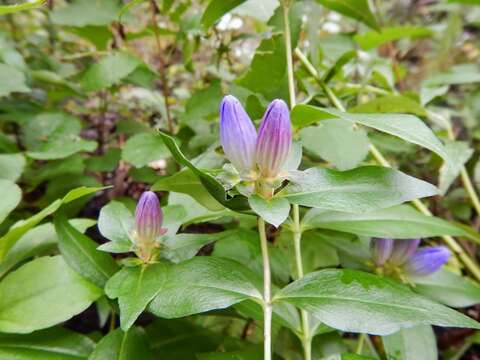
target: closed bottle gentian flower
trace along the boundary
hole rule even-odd
[[[404,269],[408,275],[415,276],[424,276],[429,275],[435,272],[441,268],[448,260],[451,254],[447,248],[443,246],[438,246],[434,247],[425,247],[418,250],[413,254],[405,265]]]
[[[389,260],[393,264],[398,265],[402,265],[409,260],[412,255],[416,252],[418,247],[420,243],[420,239],[411,239],[407,240],[394,240],[393,250]]]
[[[135,213],[135,224],[137,244],[139,246],[149,245],[154,243],[158,236],[164,234],[166,230],[162,229],[163,215],[157,195],[154,192],[146,191],[141,196],[138,202]]]
[[[254,169],[255,161],[255,148],[257,139],[257,135],[255,127],[250,118],[238,100],[234,96],[228,95],[223,98],[220,107],[220,138],[222,146],[226,156],[230,161],[239,173],[243,173],[248,172]]]
[[[377,266],[383,266],[390,257],[392,253],[394,245],[394,240],[389,238],[373,238],[370,244],[371,248],[372,256],[373,260]]]
[[[279,173],[281,169],[288,157],[292,142],[292,132],[288,107],[284,101],[277,99],[271,102],[264,116],[259,130],[256,148],[256,161],[262,177],[267,178],[275,178]]]

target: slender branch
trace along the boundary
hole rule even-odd
[[[480,280],[480,268],[469,256],[453,237],[446,235],[441,237],[450,248],[460,259],[466,267],[479,282]],[[299,59],[310,74],[318,81],[320,81],[320,77],[317,71],[302,52],[297,48],[295,50],[295,54]],[[369,150],[372,155],[379,164],[386,167],[391,167],[391,165],[379,150],[371,143]],[[343,105],[339,106],[341,103],[334,93],[324,84],[321,89],[326,88],[331,91],[326,92],[327,97],[338,110],[345,111]],[[416,199],[411,202],[422,213],[428,216],[432,216],[432,213],[420,200]],[[472,185],[471,189],[474,190]]]
[[[290,106],[292,108],[296,105],[295,88],[293,68],[293,58],[291,42],[291,35],[289,19],[289,5],[287,1],[284,1],[283,5],[284,25],[284,33],[287,63],[288,85],[289,90]],[[300,222],[299,205],[293,204],[292,208],[294,227],[293,236],[295,252],[295,258],[297,273],[299,279],[304,276],[302,255],[301,252],[301,238],[302,234]],[[304,350],[304,360],[311,360],[311,346],[312,338],[310,334],[309,315],[304,309],[300,310],[302,322],[302,343]]]
[[[156,14],[158,10],[155,0],[151,0],[150,3],[152,16],[151,20],[154,33],[155,37],[156,44],[159,56],[160,65],[160,76],[162,88],[163,98],[164,96],[165,109],[167,120],[169,132],[173,134],[174,132],[174,126],[172,117],[170,112],[169,101],[169,94],[168,81],[166,75],[166,64],[162,57],[164,53],[161,46],[160,39],[159,31]]]
[[[263,293],[264,301],[263,305],[264,321],[264,360],[271,360],[272,356],[271,333],[272,311],[271,292],[271,277],[269,257],[268,250],[268,246],[265,228],[265,222],[260,216],[258,219],[258,228],[260,239],[261,249],[263,262],[264,294]]]

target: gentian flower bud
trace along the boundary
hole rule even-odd
[[[292,142],[292,133],[288,107],[284,101],[277,99],[271,102],[264,116],[260,126],[256,148],[256,161],[261,174],[265,178],[274,178],[277,176],[288,157]]]
[[[394,244],[394,240],[387,238],[373,238],[370,244],[372,255],[374,261],[377,266],[383,266],[390,257],[392,253]]]
[[[416,251],[411,257],[406,264],[404,268],[407,274],[415,276],[424,276],[429,275],[435,272],[443,266],[448,260],[450,256],[450,251],[446,247],[442,246],[438,246],[434,247],[428,247],[422,248]]]
[[[165,233],[165,229],[162,229],[163,215],[157,195],[154,192],[146,191],[141,196],[138,202],[135,213],[135,221],[137,244],[140,246],[154,243],[157,237]]]
[[[411,256],[415,253],[420,243],[420,239],[413,239],[409,240],[394,240],[393,250],[389,260],[393,264],[398,265],[402,265],[409,260]]]
[[[222,146],[226,156],[230,161],[239,173],[252,171],[255,164],[255,146],[257,138],[256,130],[250,118],[240,103],[235,97],[229,95],[224,97],[220,105],[220,138]]]

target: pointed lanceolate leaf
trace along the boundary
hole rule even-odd
[[[102,295],[102,290],[75,273],[65,262],[61,256],[40,257],[22,266],[5,277],[0,283],[0,332],[13,333],[29,333],[36,330],[44,329],[63,322],[80,313],[87,308]]]
[[[43,220],[43,219],[52,214],[59,209],[62,204],[68,203],[82,197],[106,188],[107,187],[87,187],[81,186],[70,191],[61,199],[56,200],[36,214],[25,220],[18,222],[11,227],[7,233],[0,238],[0,260],[2,260],[5,255],[12,246],[29,230],[34,227]]]
[[[126,267],[118,272],[107,282],[105,290],[107,296],[113,299],[118,298],[120,309],[120,321],[122,329],[126,331],[130,328],[138,317],[145,309],[149,303],[161,290],[166,280],[167,270],[166,264],[156,264],[133,267]]]
[[[341,112],[337,110],[322,108],[300,104],[293,109],[291,115],[293,125],[297,127],[303,127],[325,119],[334,118],[340,118],[355,123],[363,125],[400,138],[408,142],[421,146],[434,152],[447,161],[450,160],[444,146],[427,125],[419,118],[413,115],[399,114],[362,114]]]
[[[341,231],[368,237],[386,237],[396,239],[404,239],[433,237],[447,235],[468,237],[475,241],[479,241],[477,237],[454,224],[437,217],[424,215],[410,206],[406,205],[399,205],[394,207],[368,212],[355,214],[346,212],[328,211],[320,209],[312,209],[308,211],[302,221],[304,229],[310,229],[317,228]]]
[[[172,137],[164,133],[160,132],[159,134],[175,159],[178,163],[189,168],[200,180],[204,186],[215,199],[223,205],[234,210],[241,211],[248,209],[248,204],[246,198],[241,196],[237,196],[231,199],[228,199],[224,188],[220,182],[216,180],[213,176],[199,169],[195,166],[185,157]]]
[[[275,295],[275,301],[286,301],[310,312],[317,318],[327,325],[343,331],[383,335],[391,334],[401,329],[424,324],[430,324],[439,326],[480,328],[480,323],[460,313],[417,294],[412,291],[407,287],[390,279],[359,271],[347,269],[329,269],[308,274],[303,278],[292,283]]]
[[[165,318],[176,318],[204,312],[216,309],[223,309],[247,299],[253,299],[261,302],[261,294],[262,282],[253,272],[239,263],[228,259],[212,257],[196,257],[185,262],[170,267],[167,275],[167,279],[162,289],[149,305],[149,310],[157,316]]]
[[[322,168],[311,168],[305,171],[296,173],[291,176],[289,185],[277,195],[286,198],[292,203],[317,208],[355,213],[361,213],[389,207],[419,198],[436,195],[438,192],[435,186],[390,168],[375,166],[366,166],[343,172]]]
[[[98,244],[69,224],[64,214],[60,213],[55,216],[54,223],[58,237],[59,247],[62,254],[67,264],[79,274],[92,282],[98,286],[103,287],[107,281],[116,271],[118,267],[114,259],[109,254],[97,250]]]
[[[62,359],[69,360],[80,360],[87,359],[95,345],[94,341],[87,336],[61,327],[52,328],[27,334],[0,334],[0,358],[5,360],[9,359],[28,360],[58,360]]]

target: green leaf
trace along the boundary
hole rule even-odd
[[[108,25],[116,19],[116,15],[119,9],[119,5],[117,1],[113,0],[92,1],[88,0],[76,0],[64,7],[56,6],[51,16],[53,23],[57,25],[63,25],[79,27],[84,27],[88,25],[96,25],[94,26]]]
[[[380,31],[380,27],[375,17],[370,8],[369,2],[366,0],[317,0],[317,2],[329,9],[330,9],[346,16],[352,18],[361,22],[375,30]]]
[[[46,254],[51,251],[56,247],[58,241],[53,224],[49,223],[45,223],[30,230],[16,243],[0,263],[0,278],[2,277],[10,270],[19,263],[34,256],[40,256]],[[73,219],[69,222],[78,230],[83,232],[88,228],[94,225],[96,221],[89,219]]]
[[[96,249],[98,244],[69,224],[64,214],[56,214],[54,221],[55,229],[58,236],[59,249],[68,265],[79,274],[98,286],[103,288],[110,277],[116,272],[118,268],[114,259],[109,255]]]
[[[22,4],[8,5],[0,5],[0,15],[4,15],[32,9],[40,7],[45,3],[45,0],[26,0],[28,1],[24,1]]]
[[[403,329],[393,334],[383,337],[382,339],[388,359],[395,360],[415,360],[419,359],[426,360],[438,360],[437,345],[435,335],[431,326],[417,326],[407,329]]]
[[[134,229],[134,217],[132,213],[123,203],[116,201],[112,201],[101,209],[98,220],[98,227],[101,234],[106,238],[113,242],[132,244],[131,234]]]
[[[461,85],[475,83],[480,82],[480,73],[476,64],[458,64],[460,65],[455,65],[446,71],[434,75],[429,78],[421,85],[427,87],[436,87],[446,85]]]
[[[167,266],[164,264],[160,264],[145,265],[134,267],[126,267],[117,272],[108,282],[105,288],[106,295],[113,299],[118,298],[120,310],[120,321],[122,330],[127,331],[134,323],[137,318],[145,309],[150,302],[162,289],[167,277]]]
[[[440,326],[480,328],[480,324],[474,320],[453,310],[414,293],[407,287],[393,280],[354,270],[346,269],[329,269],[308,274],[303,278],[294,282],[276,294],[274,301],[286,301],[310,312],[317,318],[328,326],[344,331],[383,335],[391,334],[403,328],[428,324]]]
[[[217,233],[207,234],[199,234],[181,233],[174,236],[167,237],[163,243],[162,256],[171,261],[177,263],[190,259],[195,256],[202,247],[208,244],[221,240],[230,236],[236,232],[235,230],[227,231],[229,230]]]
[[[435,186],[390,168],[375,166],[366,166],[343,172],[321,168],[312,168],[291,175],[290,182],[277,196],[286,198],[292,203],[310,207],[354,213],[360,213],[382,208],[386,208],[419,198],[436,195],[438,192]]]
[[[153,356],[151,352],[149,342],[145,332],[141,327],[135,327],[124,333],[121,329],[117,329],[109,333],[104,337],[100,341],[88,359],[89,360],[110,360],[114,359],[123,360],[153,360]]]
[[[191,197],[211,211],[220,211],[225,209],[206,189],[198,177],[188,168],[180,171],[170,176],[162,176],[152,187],[152,191],[165,191],[176,192],[190,195]]]
[[[439,182],[439,186],[440,194],[444,195],[458,176],[466,164],[473,154],[474,150],[469,147],[468,143],[459,141],[454,141],[446,144],[445,149],[447,153],[450,160],[443,163],[440,169]]]
[[[0,238],[0,262],[4,258],[6,254],[10,249],[25,233],[38,224],[45,218],[55,212],[62,204],[71,202],[79,198],[96,192],[105,188],[95,188],[79,187],[68,192],[64,198],[56,200],[36,214],[27,219],[18,222],[13,225],[5,235]]]
[[[176,318],[217,309],[223,309],[247,299],[254,299],[261,302],[262,296],[260,290],[262,286],[261,280],[251,271],[235,261],[213,257],[196,257],[185,262],[170,267],[167,275],[167,279],[162,289],[149,305],[149,310],[157,316],[165,318]]]
[[[365,103],[360,104],[348,110],[353,113],[406,113],[415,115],[420,116],[426,116],[426,111],[419,103],[412,99],[408,97],[400,95],[385,95],[387,96],[378,97]]]
[[[196,167],[185,157],[172,137],[164,133],[160,132],[161,137],[175,159],[178,163],[190,169],[200,180],[210,194],[221,204],[228,208],[239,211],[249,209],[247,201],[245,197],[239,196],[229,199],[227,199],[225,190],[221,183],[208,173],[201,170]]]
[[[471,237],[471,235],[465,232],[462,228],[440,218],[424,215],[406,204],[369,212],[352,214],[352,213],[329,211],[318,209],[313,209],[309,210],[302,220],[302,228],[306,230],[317,228],[340,231],[368,237],[381,237],[397,239],[404,239],[434,237],[446,235]]]
[[[59,327],[49,329],[23,335],[11,334],[0,334],[0,358],[7,360],[13,359],[18,360],[86,360],[94,348],[95,344],[88,336]]]
[[[290,210],[290,204],[287,199],[283,198],[279,198],[275,197],[267,200],[257,195],[252,195],[248,200],[252,210],[267,222],[273,225],[277,228],[286,220],[289,214]]]
[[[358,34],[354,36],[354,40],[358,43],[363,50],[369,50],[377,47],[388,42],[389,42],[405,38],[412,38],[414,39],[424,37],[431,37],[434,33],[429,29],[424,27],[410,26],[400,26],[398,27],[394,27],[382,28],[380,32],[376,32],[371,31],[364,34]]]
[[[224,337],[206,327],[201,326],[200,324],[189,321],[185,319],[168,320],[164,319],[157,319],[146,328],[146,331],[151,344],[152,350],[159,359],[191,360],[196,358],[196,354],[217,350],[224,340]]]
[[[82,77],[81,82],[82,87],[87,91],[96,91],[107,88],[115,84],[117,84],[135,70],[141,63],[141,61],[128,53],[119,51],[118,52],[114,52],[104,57],[90,67],[88,69]]]
[[[257,232],[251,231],[244,229],[238,229],[231,232],[222,232],[225,236],[216,242],[212,255],[218,257],[231,259],[243,264],[252,270],[260,276],[263,274],[263,263],[259,237]],[[273,282],[279,284],[285,284],[289,282],[290,278],[290,269],[285,265],[288,259],[279,247],[269,244],[269,252]],[[291,241],[291,237],[288,239]]]
[[[30,91],[30,88],[25,84],[26,79],[24,74],[19,70],[15,67],[0,63],[0,97],[6,96],[12,93],[17,92],[25,93]],[[0,13],[1,11],[1,5],[0,7]]]
[[[309,151],[331,163],[340,170],[348,170],[357,166],[360,162],[364,160],[369,151],[369,141],[366,132],[362,129],[354,129],[352,124],[346,121],[335,119],[322,121],[318,126],[306,127],[301,130],[300,134],[303,146]]]
[[[101,290],[78,275],[68,267],[61,256],[38,258],[24,265],[4,278],[0,283],[0,332],[27,333],[52,326],[62,322],[83,311],[102,294]]]
[[[433,133],[430,128],[426,126],[424,122],[417,117],[412,115],[396,114],[357,114],[341,112],[336,110],[319,108],[308,105],[297,105],[292,112],[292,122],[295,124],[311,124],[330,117],[336,117],[369,127],[400,138],[408,142],[421,146],[434,152],[444,159],[448,161],[448,156],[443,145]]]
[[[26,162],[25,157],[20,153],[15,154],[0,154],[0,178],[8,180],[15,182],[19,179],[24,169]]]
[[[328,84],[330,81],[332,79],[340,72],[344,65],[345,65],[351,61],[352,59],[356,57],[357,53],[356,51],[352,50],[346,52],[336,60],[333,66],[328,69],[322,77],[321,82],[324,84]]]
[[[211,26],[225,14],[240,5],[247,0],[211,0],[203,14],[201,21],[204,27],[207,28],[211,27]]]
[[[0,194],[2,199],[0,207],[0,223],[3,222],[10,212],[16,208],[20,201],[22,196],[21,190],[16,184],[9,180],[0,179]]]
[[[127,140],[123,149],[122,150],[122,159],[130,163],[138,168],[148,165],[151,162],[168,157],[169,152],[163,141],[158,135],[151,133],[141,133],[135,135]]]
[[[97,145],[95,141],[88,141],[81,138],[80,134],[82,127],[80,121],[76,118],[68,114],[59,112],[57,113],[41,113],[30,120],[26,125],[23,130],[22,140],[27,148],[27,155],[32,158],[42,160],[48,160],[65,158],[80,151],[91,151],[95,150]]]
[[[455,308],[468,307],[480,303],[480,286],[476,283],[469,279],[460,275],[454,273],[444,268],[443,268],[431,275],[422,277],[417,277],[413,280],[415,284],[415,291],[420,293],[444,304]]]

